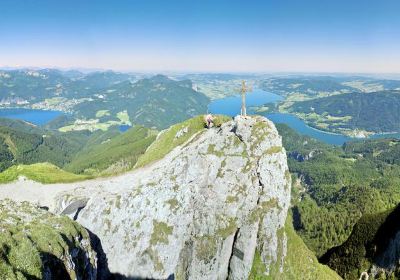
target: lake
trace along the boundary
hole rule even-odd
[[[120,133],[121,132],[125,132],[131,128],[133,126],[127,125],[120,125],[119,128]]]
[[[37,125],[44,125],[64,113],[59,111],[41,110],[30,109],[16,108],[10,109],[0,109],[0,118],[6,118],[23,120],[31,123]],[[119,125],[119,131],[124,132],[133,127],[129,125]]]
[[[238,96],[233,96],[215,100],[210,103],[208,107],[210,113],[227,115],[232,117],[240,114],[241,104],[241,96],[237,95]],[[259,106],[268,103],[275,103],[284,99],[278,95],[261,90],[256,89],[250,93],[247,93],[246,98],[247,111],[250,113],[253,113],[249,107],[254,106]]]
[[[44,125],[48,123],[50,121],[63,114],[63,112],[57,111],[42,110],[28,109],[18,108],[12,109],[0,109],[0,118],[6,118],[23,120],[32,123],[36,125]]]
[[[256,88],[253,92],[248,93],[246,97],[247,109],[249,114],[256,114],[263,115],[275,123],[283,123],[287,125],[298,132],[298,133],[312,137],[329,144],[340,145],[348,141],[352,141],[363,140],[361,139],[353,138],[338,134],[330,133],[315,129],[307,125],[305,122],[294,115],[282,113],[256,113],[250,109],[251,106],[260,106],[269,103],[275,103],[284,99],[281,96],[268,92]],[[238,95],[221,99],[215,100],[210,103],[208,108],[210,113],[215,114],[223,114],[233,116],[240,114],[241,102],[241,96]],[[400,133],[394,134],[377,134],[369,138],[400,138]]]

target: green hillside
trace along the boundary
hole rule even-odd
[[[22,70],[16,70],[0,71],[0,101],[7,102],[16,105],[18,101],[25,101],[31,104],[39,102],[56,97],[75,98],[84,98],[95,94],[98,90],[103,89],[117,83],[134,78],[130,75],[111,71],[99,72],[95,72],[85,75],[79,72],[71,76],[67,73],[56,69],[48,69],[34,70],[24,69]]]
[[[111,125],[128,124],[137,124],[152,128],[163,129],[197,115],[206,113],[209,98],[202,93],[194,90],[191,80],[174,80],[162,75],[157,75],[149,78],[139,79],[130,74],[107,71],[84,74],[80,73],[68,73],[53,69],[45,69],[41,70],[0,70],[0,104],[9,107],[20,107],[22,103],[24,107],[63,111],[71,114],[52,121],[47,128],[62,128],[70,130],[97,129],[107,130]],[[127,114],[121,120],[121,113]]]
[[[74,107],[76,118],[94,119],[98,118],[102,122],[108,121],[114,119],[117,113],[126,110],[132,123],[139,124],[148,127],[163,129],[192,117],[206,112],[209,100],[204,94],[197,92],[192,89],[192,84],[189,80],[181,81],[175,81],[161,75],[158,75],[151,78],[140,80],[134,83],[128,81],[114,85],[99,92],[106,98],[102,99],[97,99],[79,104]],[[99,118],[97,113],[106,109],[109,115],[105,115]]]
[[[37,164],[25,165],[15,165],[0,173],[0,183],[6,183],[11,182],[17,180],[19,176],[23,176],[31,180],[47,184],[56,183],[66,183],[84,180],[91,177],[84,175],[77,175],[63,170],[58,167],[53,165],[49,163],[35,163]]]
[[[0,120],[0,171],[15,164],[30,164],[40,162],[49,162],[60,167],[70,161],[73,155],[79,151],[87,137],[81,133],[80,135],[74,134],[62,135],[41,129],[20,121],[10,121]]]
[[[279,262],[272,268],[269,276],[265,276],[265,267],[261,259],[260,254],[256,251],[253,262],[253,266],[249,276],[249,280],[294,280],[298,279],[311,280],[329,280],[340,279],[342,278],[327,266],[319,263],[313,252],[310,251],[299,236],[298,236],[293,228],[291,217],[288,217],[284,230],[280,234],[286,234],[287,240],[287,255],[285,259],[284,271],[280,272],[279,269]]]
[[[13,120],[0,119],[0,172],[16,165],[30,166],[30,164],[47,162],[58,167],[76,174],[97,175],[113,174],[131,169],[136,162],[138,158],[156,138],[156,131],[146,128],[138,126],[131,129],[122,134],[116,126],[106,131],[97,131],[93,132],[85,131],[80,131],[64,133],[43,129],[21,121]],[[15,169],[9,169],[7,174],[0,173],[7,178],[13,178],[17,173]],[[86,177],[77,177],[77,179],[83,179]]]
[[[132,169],[141,154],[145,152],[147,148],[156,138],[157,132],[146,128],[137,126],[129,130],[124,133],[112,138],[105,139],[101,142],[96,144],[99,139],[93,139],[73,158],[71,162],[63,167],[68,171],[79,174],[83,173],[86,174],[98,175],[113,174]]]
[[[313,126],[324,129],[334,131],[359,129],[374,132],[400,132],[400,91],[381,91],[377,92],[365,93],[355,92],[337,95],[300,102],[295,102],[289,109],[289,111],[298,114]]]
[[[176,147],[182,144],[187,141],[191,137],[197,133],[205,129],[204,115],[202,115],[187,120],[183,122],[174,125],[162,132],[160,134],[157,139],[149,148],[144,155],[140,157],[135,167],[141,167],[145,165],[160,159],[166,155]],[[216,126],[218,126],[232,118],[226,116],[218,115],[214,117],[214,122]]]
[[[364,216],[356,223],[350,236],[342,245],[331,249],[320,259],[325,263],[335,270],[346,279],[357,280],[362,272],[370,272],[373,265],[381,266],[382,254],[386,250],[390,240],[395,238],[395,235],[399,232],[400,228],[398,221],[400,217],[400,208],[399,206],[392,210],[386,211],[382,213],[367,215]],[[400,268],[398,263],[392,263],[395,268],[393,271],[381,271],[378,275],[377,279],[398,279],[400,276]],[[393,256],[394,260],[397,257]]]
[[[393,140],[376,140],[348,143],[341,147],[329,146],[305,136],[301,136],[285,125],[276,125],[283,139],[283,144],[287,150],[289,169],[295,177],[293,217],[295,229],[307,245],[311,249],[319,256],[323,255],[328,249],[341,244],[350,236],[353,227],[361,216],[365,214],[375,214],[392,208],[400,202],[400,165],[392,157],[400,152],[400,142]]]

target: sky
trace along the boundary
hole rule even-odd
[[[317,72],[400,73],[400,0],[259,0],[109,0],[0,0],[0,67],[33,67],[92,68],[150,72],[154,71],[209,72]]]

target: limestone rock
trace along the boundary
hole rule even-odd
[[[223,125],[197,133],[188,141],[175,149],[161,160],[134,173],[117,188],[86,186],[59,194],[56,198],[56,211],[60,213],[74,201],[87,201],[86,206],[77,213],[72,214],[80,224],[87,228],[99,237],[107,257],[110,271],[132,277],[164,279],[173,274],[178,279],[247,279],[252,266],[256,248],[268,270],[271,265],[281,264],[285,256],[286,240],[282,230],[284,226],[290,201],[290,179],[284,150],[279,136],[272,122],[262,117],[237,117]]]

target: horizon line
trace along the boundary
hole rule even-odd
[[[0,70],[6,71],[15,70],[40,70],[51,69],[63,71],[69,71],[73,70],[81,72],[104,72],[108,71],[124,73],[136,73],[149,74],[156,73],[193,74],[252,74],[256,75],[269,74],[316,74],[324,74],[347,75],[399,75],[400,77],[400,72],[377,72],[367,71],[363,72],[355,71],[330,71],[326,70],[318,71],[320,70],[311,71],[303,70],[305,71],[293,70],[280,70],[276,71],[272,70],[256,70],[252,71],[220,70],[172,70],[174,69],[166,70],[157,69],[151,70],[128,69],[106,68],[93,67],[75,66],[68,67],[58,66],[18,66],[0,65]]]

